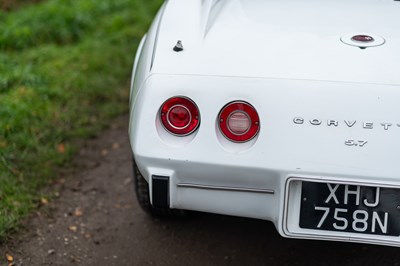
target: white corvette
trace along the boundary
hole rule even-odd
[[[147,35],[142,40],[135,61],[130,101],[130,138],[134,159],[136,190],[141,207],[154,214],[176,214],[185,209],[261,219],[272,221],[282,236],[296,238],[347,241],[400,246],[400,2],[393,0],[169,0],[164,3]]]

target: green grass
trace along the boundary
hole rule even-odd
[[[77,148],[73,143],[78,139],[94,136],[110,122],[111,118],[127,110],[128,86],[133,59],[138,43],[145,32],[162,0],[49,0],[36,5],[30,5],[9,13],[0,13],[0,239],[4,239],[32,209],[38,206],[41,196],[39,191],[56,176],[55,169],[69,161]],[[65,146],[65,151],[59,148]]]

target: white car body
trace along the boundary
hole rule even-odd
[[[135,62],[130,101],[130,139],[135,160],[140,171],[149,184],[152,199],[152,176],[169,176],[168,207],[175,209],[191,210],[261,219],[272,221],[282,236],[295,238],[344,241],[400,246],[400,236],[384,235],[384,230],[391,226],[395,217],[390,213],[387,222],[384,210],[365,219],[365,212],[343,208],[344,200],[337,195],[327,195],[326,202],[338,201],[341,205],[336,209],[330,206],[330,221],[337,230],[325,230],[305,228],[299,225],[302,196],[302,185],[304,181],[334,184],[351,185],[345,193],[348,203],[373,205],[371,199],[366,199],[353,191],[359,186],[400,189],[400,166],[399,159],[400,143],[400,30],[400,2],[391,0],[169,0],[164,3],[148,33],[141,42]],[[248,102],[256,109],[260,118],[260,131],[254,139],[244,143],[231,142],[222,135],[218,126],[218,114],[227,103],[238,100]],[[173,96],[186,96],[195,102],[201,114],[201,126],[192,134],[182,137],[170,134],[161,124],[159,116],[160,108],[165,101]],[[358,35],[372,36],[375,42],[359,43],[350,39]],[[182,41],[183,51],[177,52],[173,49],[178,40]],[[342,216],[350,211],[355,213],[352,220]],[[327,209],[317,209],[317,213],[324,213]],[[369,230],[362,231],[366,221]],[[318,223],[328,222],[319,217]]]

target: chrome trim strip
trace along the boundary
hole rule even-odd
[[[266,189],[248,188],[234,187],[218,186],[214,186],[195,184],[181,183],[176,185],[179,187],[184,188],[202,189],[215,190],[227,191],[242,192],[260,193],[267,194],[275,194],[275,191],[270,189]]]

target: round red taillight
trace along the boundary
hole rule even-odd
[[[200,123],[200,116],[199,111],[197,107],[193,101],[188,98],[184,97],[173,97],[164,102],[162,106],[160,112],[160,118],[162,123],[166,130],[175,135],[184,136],[188,135],[194,132],[198,127]]]
[[[259,131],[260,127],[260,123],[258,114],[254,107],[249,104],[245,102],[239,101],[235,101],[225,106],[221,111],[219,115],[219,124],[220,130],[225,137],[230,140],[236,142],[245,142],[250,140],[256,136]]]

